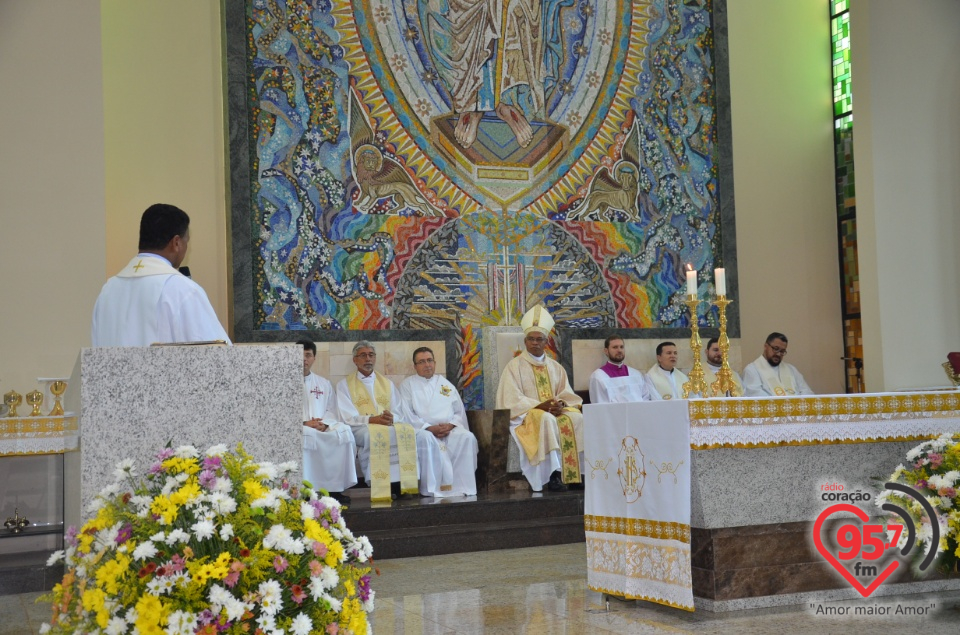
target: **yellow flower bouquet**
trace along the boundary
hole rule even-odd
[[[373,550],[366,537],[352,535],[343,519],[339,502],[316,491],[305,481],[301,488],[289,478],[297,469],[296,463],[258,463],[239,446],[233,453],[220,444],[202,454],[193,446],[163,449],[145,475],[136,473],[132,460],[121,461],[114,472],[115,482],[102,490],[87,510],[95,516],[78,531],[73,527],[66,533],[65,550],[52,555],[49,565],[65,558],[66,574],[44,599],[52,603],[52,620],[41,628],[41,633],[129,634],[149,635],[284,634],[362,635],[370,632],[367,614],[373,609],[374,597],[367,565]]]

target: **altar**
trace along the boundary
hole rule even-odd
[[[857,593],[815,549],[812,537],[813,522],[829,503],[823,503],[823,485],[842,485],[846,492],[868,492],[875,495],[909,450],[923,440],[960,430],[960,392],[943,392],[692,400],[685,402],[686,412],[671,423],[683,426],[689,419],[689,516],[686,522],[674,517],[660,518],[657,506],[641,513],[643,503],[615,506],[612,516],[590,503],[601,490],[624,489],[616,476],[618,459],[602,450],[622,443],[634,421],[657,403],[584,406],[584,419],[595,433],[585,436],[585,460],[587,467],[611,461],[613,478],[604,480],[586,470],[586,535],[588,554],[612,534],[626,536],[641,523],[677,523],[680,554],[685,540],[689,549],[689,577],[673,575],[674,584],[690,584],[696,609],[724,611],[858,597]],[[588,585],[597,590],[674,605],[668,598],[642,591],[657,588],[640,580],[649,574],[649,569],[622,567],[623,584],[633,592],[621,592],[597,581],[609,582],[610,561],[588,558]],[[960,579],[939,577],[931,568],[918,580],[904,566],[874,592],[874,596],[960,589]],[[634,409],[626,430],[609,419],[613,407]],[[646,478],[656,480],[664,466],[646,463]],[[879,511],[870,501],[860,507],[872,517]],[[609,518],[600,532],[591,517]],[[674,468],[682,484],[683,468]],[[639,448],[649,447],[639,435]]]

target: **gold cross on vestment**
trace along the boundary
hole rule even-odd
[[[142,260],[139,260],[137,265],[133,266],[134,270],[138,272],[139,270],[145,266],[142,264]]]

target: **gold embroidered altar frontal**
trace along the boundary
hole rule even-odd
[[[860,395],[824,395],[793,397],[702,399],[688,401],[692,446],[696,451],[720,448],[754,448],[788,446],[901,441],[912,441],[933,438],[943,433],[960,430],[960,391],[864,394]]]
[[[693,611],[690,529],[690,426],[686,401],[672,400],[637,404],[596,404],[584,406],[584,425],[592,432],[584,437],[585,480],[584,522],[588,561],[587,584],[591,589],[631,599],[641,599]]]
[[[78,450],[79,440],[78,417],[69,414],[65,416],[45,417],[24,417],[0,418],[0,456],[16,456],[25,455],[56,454]]]

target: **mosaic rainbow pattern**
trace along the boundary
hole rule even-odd
[[[516,323],[528,307],[544,302],[561,327],[680,327],[688,322],[682,299],[686,262],[701,272],[701,294],[707,294],[714,266],[721,266],[711,3],[707,0],[464,0],[462,15],[440,0],[248,0],[248,91],[252,145],[252,220],[256,240],[256,329],[267,330],[454,328],[461,332],[463,368],[459,379],[468,407],[481,403],[479,331],[483,326]],[[715,315],[705,313],[701,324],[714,324]]]

